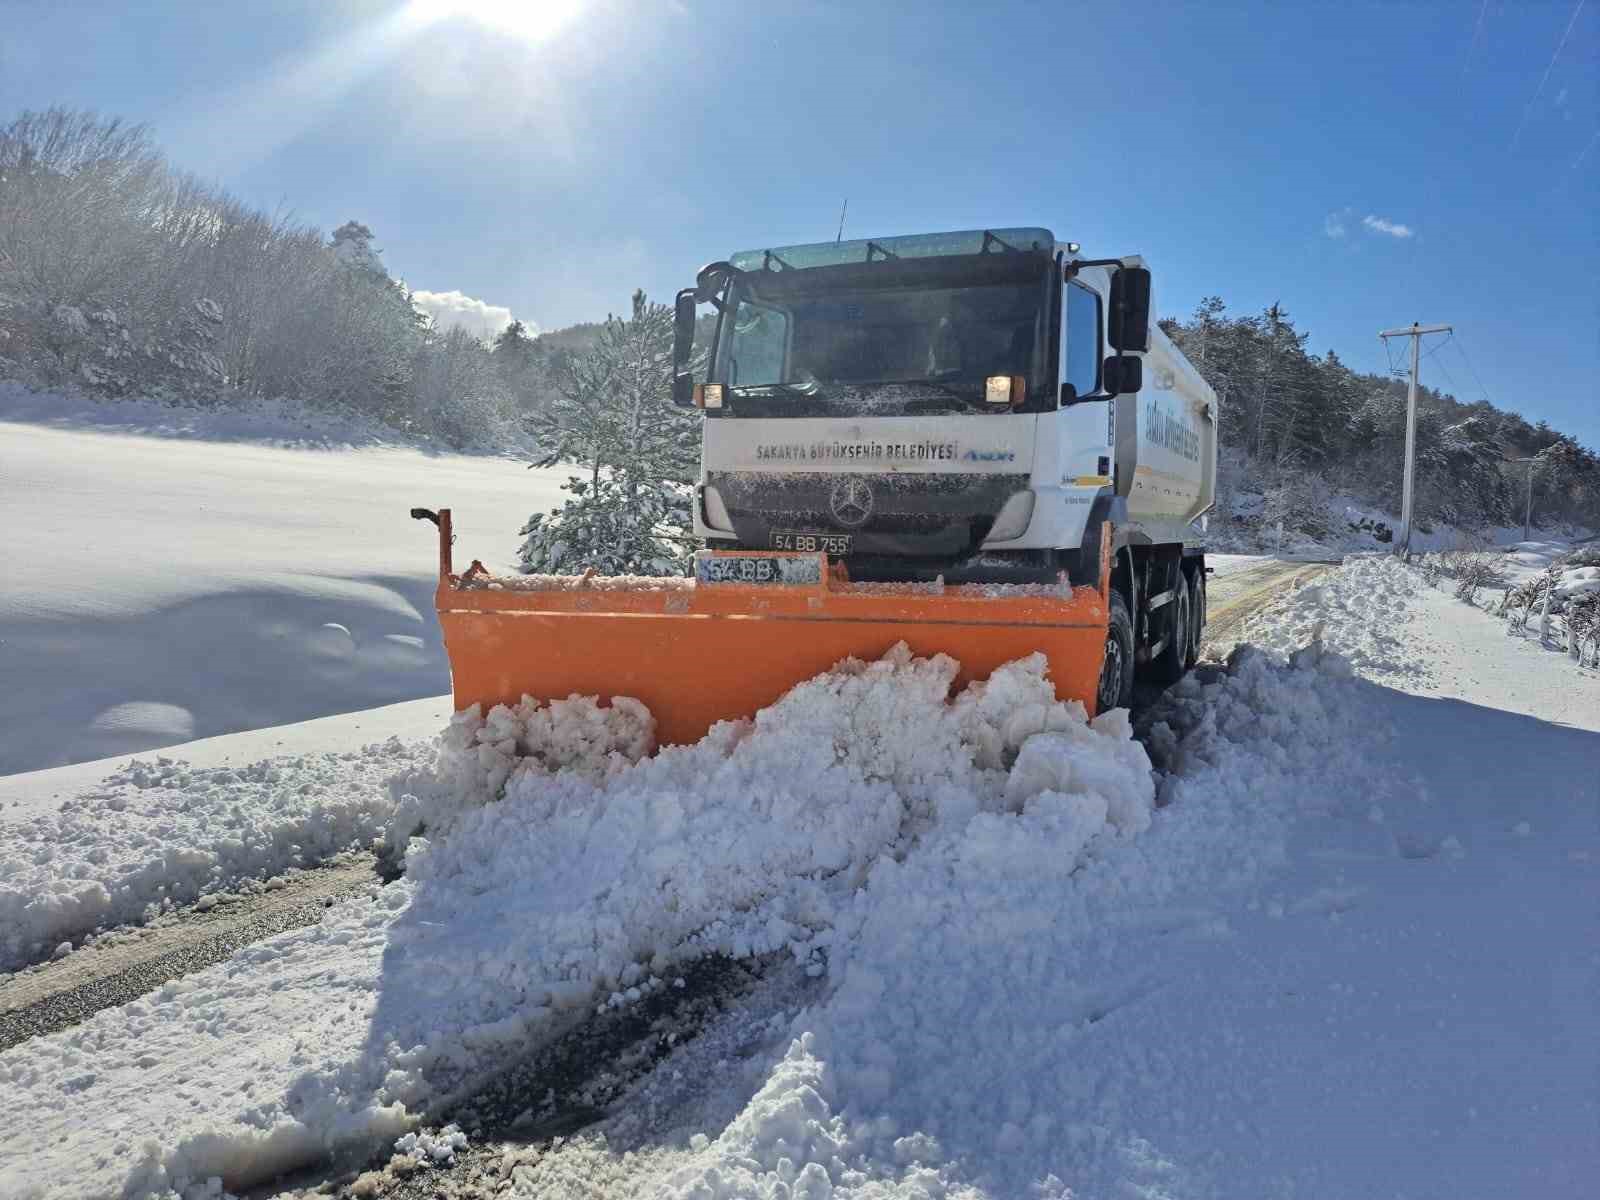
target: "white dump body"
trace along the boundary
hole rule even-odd
[[[1144,355],[1142,391],[1116,398],[1114,405],[1116,491],[1126,500],[1128,521],[1153,542],[1187,542],[1197,538],[1193,523],[1213,506],[1215,498],[1218,402],[1213,390],[1157,325],[1152,324],[1150,350]]]

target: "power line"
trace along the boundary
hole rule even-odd
[[[1435,364],[1443,374],[1444,372],[1453,394],[1460,391],[1459,386],[1455,384],[1454,380],[1444,363],[1443,360],[1438,360]],[[1445,344],[1441,342],[1440,349]]]
[[[1479,388],[1485,402],[1492,406],[1493,402],[1490,398],[1486,388],[1473,367],[1462,343],[1457,341],[1457,348],[1462,357],[1463,361]]]
[[[1574,161],[1571,169],[1576,170],[1581,164],[1584,159],[1597,140],[1600,140],[1600,129],[1597,129]]]
[[[1436,344],[1434,348],[1421,357],[1425,360],[1434,357],[1445,345],[1449,344],[1455,340],[1453,329],[1447,335],[1444,340]],[[1445,375],[1453,392],[1460,390],[1441,359],[1435,363]]]
[[[1546,68],[1534,95],[1525,108],[1509,149],[1514,150],[1533,107],[1541,96],[1550,74],[1576,23],[1578,17],[1587,0],[1579,0],[1570,20]]]
[[[1400,377],[1403,373],[1401,367],[1395,363],[1389,341],[1383,338],[1383,343],[1388,361],[1389,371],[1391,377]]]

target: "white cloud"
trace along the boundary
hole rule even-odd
[[[458,290],[439,292],[417,290],[412,292],[413,302],[417,308],[432,318],[436,326],[443,330],[458,326],[478,338],[491,339],[499,333],[514,319],[510,309],[502,305],[494,305],[466,295]],[[531,322],[525,321],[529,334],[537,334],[538,328]]]
[[[1413,237],[1415,232],[1410,226],[1399,223],[1393,222],[1388,219],[1368,214],[1361,223],[1368,229],[1374,232],[1401,239]]]
[[[1350,210],[1330,213],[1325,219],[1324,228],[1326,236],[1336,239],[1344,237],[1347,231],[1345,221]]]

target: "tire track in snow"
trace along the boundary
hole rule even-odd
[[[562,1035],[512,1060],[505,1070],[464,1097],[428,1114],[428,1127],[456,1124],[470,1139],[447,1166],[397,1152],[388,1138],[372,1146],[348,1148],[334,1157],[246,1191],[241,1200],[311,1200],[331,1193],[371,1200],[478,1200],[528,1183],[536,1196],[542,1189],[525,1177],[588,1145],[574,1135],[608,1128],[619,1110],[643,1109],[654,1114],[694,1108],[742,1060],[770,1042],[773,1016],[786,1020],[823,990],[822,981],[808,977],[781,952],[738,961],[715,953],[679,966],[674,983],[625,1008],[586,1015]],[[629,1183],[620,1192],[591,1180],[594,1197],[634,1194]],[[656,1080],[657,1067],[678,1064],[667,1080]]]
[[[75,1025],[104,1009],[124,1004],[169,982],[229,958],[239,948],[288,930],[318,923],[324,911],[337,900],[379,883],[374,855],[361,854],[341,863],[295,873],[278,887],[204,909],[191,905],[174,922],[131,930],[102,944],[0,979],[0,1052],[34,1038]]]

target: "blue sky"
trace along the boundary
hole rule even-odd
[[[1244,5],[770,3],[753,1],[282,0],[278,3],[0,0],[0,113],[64,103],[149,122],[175,162],[267,209],[285,207],[327,229],[353,216],[374,228],[389,268],[415,288],[466,295],[548,328],[623,310],[635,285],[664,300],[704,262],[741,247],[832,238],[845,195],[850,236],[1040,223],[1095,253],[1143,252],[1151,262],[1160,312],[1182,315],[1210,292],[1242,311],[1281,301],[1320,352],[1332,347],[1358,368],[1386,365],[1376,330],[1417,321],[1454,323],[1459,340],[1424,359],[1423,380],[1470,400],[1484,395],[1600,446],[1600,94],[1600,1]]]

